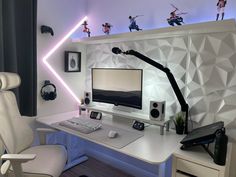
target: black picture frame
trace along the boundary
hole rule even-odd
[[[81,72],[81,52],[71,51],[65,51],[65,63],[64,67],[65,65],[64,71],[67,72]]]

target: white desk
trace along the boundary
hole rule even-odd
[[[102,145],[106,147],[128,155],[141,160],[147,162],[151,164],[159,164],[164,162],[177,150],[179,143],[183,136],[178,135],[173,131],[166,132],[164,135],[159,135],[160,127],[152,125],[145,128],[144,132],[144,136],[131,143],[124,147],[120,149],[115,148],[102,143],[93,139],[89,139],[85,134],[71,130],[65,129],[59,129],[61,130],[74,135],[79,136],[79,137],[93,142]],[[46,125],[50,126],[54,123],[70,119],[74,116],[79,116],[79,112],[71,112],[49,116],[44,117],[40,117],[35,120]],[[102,122],[128,130],[132,130],[131,125],[126,122],[122,121],[114,120],[108,116],[108,118],[103,116]]]
[[[202,150],[197,152],[191,151],[183,151],[179,150],[180,145],[179,143],[185,135],[177,135],[173,130],[168,131],[163,135],[159,135],[160,127],[152,125],[145,128],[144,132],[144,136],[140,138],[120,149],[108,145],[91,138],[87,135],[67,128],[61,128],[59,129],[68,133],[75,135],[83,139],[99,144],[108,148],[116,151],[130,156],[153,165],[158,165],[162,163],[167,161],[169,157],[173,155],[173,163],[172,176],[185,176],[183,175],[175,174],[176,169],[178,169],[178,164],[183,162],[183,159],[187,159],[189,161],[187,165],[190,166],[193,171],[199,167],[198,165],[196,168],[196,163],[204,166],[203,170],[206,170],[214,168],[221,177],[227,176],[227,170],[228,166],[220,166],[215,164],[210,156]],[[54,123],[70,119],[75,116],[79,116],[79,111],[71,112],[49,116],[36,118],[36,120],[41,123],[50,126]],[[122,119],[118,120],[103,116],[102,122],[114,126],[124,129],[135,131],[131,128],[131,124],[128,119]]]

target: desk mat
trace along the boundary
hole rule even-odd
[[[106,145],[114,147],[120,149],[126,146],[131,143],[140,138],[144,135],[144,133],[136,130],[129,130],[122,128],[106,124],[102,123],[102,127],[99,129],[95,131],[88,134],[82,133],[66,127],[60,125],[60,121],[56,123],[52,124],[53,127],[60,130],[70,133],[73,133],[74,135],[78,134],[77,135],[82,138],[85,137],[89,139],[94,140],[102,144],[106,144]],[[110,130],[116,131],[119,134],[114,138],[110,138],[109,139],[108,134]]]

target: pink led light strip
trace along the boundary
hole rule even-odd
[[[85,16],[82,20],[69,31],[55,46],[44,56],[42,60],[43,62],[52,73],[61,83],[71,95],[79,104],[81,103],[79,99],[70,88],[64,81],[57,73],[47,61],[47,60],[61,45],[76,31],[82,24],[86,19],[87,21],[87,16]]]

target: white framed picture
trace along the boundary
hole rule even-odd
[[[81,70],[81,52],[69,51],[65,51],[65,72],[80,72]]]

